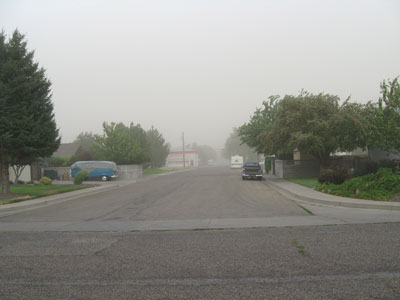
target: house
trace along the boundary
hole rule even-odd
[[[166,162],[166,168],[173,169],[191,168],[195,168],[199,166],[199,156],[197,151],[190,149],[185,149],[185,151],[176,149],[175,150],[171,150],[167,157]]]
[[[400,154],[398,153],[392,153],[385,151],[377,149],[369,149],[368,154],[368,156],[370,160],[375,162],[379,162],[383,160],[393,160],[399,162],[400,160]]]
[[[39,162],[32,163],[31,165],[27,165],[19,170],[20,173],[19,180],[26,182],[38,180],[43,176],[48,174],[43,174],[42,168],[48,164],[44,162],[40,159]],[[80,145],[75,143],[64,143],[59,146],[58,150],[54,153],[52,157],[69,158],[73,156],[81,157],[85,153]],[[13,166],[9,166],[9,177],[10,181],[15,182],[16,176]],[[66,172],[64,169],[63,172],[58,176],[56,176],[60,178],[64,176]]]
[[[81,144],[73,143],[61,143],[59,147],[56,152],[53,153],[52,157],[67,157],[69,158],[73,156],[77,156],[81,151],[82,153],[82,149],[80,145]]]

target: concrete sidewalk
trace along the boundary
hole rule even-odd
[[[264,183],[272,187],[285,196],[295,200],[300,200],[315,203],[334,206],[340,206],[354,208],[381,209],[382,210],[400,210],[400,202],[387,202],[341,197],[320,192],[286,180],[277,177],[272,175],[264,175],[265,180]]]

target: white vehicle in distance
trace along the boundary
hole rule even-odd
[[[242,167],[244,160],[243,156],[235,155],[233,156],[231,156],[231,168],[242,168]]]

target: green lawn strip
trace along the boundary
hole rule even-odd
[[[314,188],[319,184],[318,182],[318,178],[316,177],[312,177],[308,178],[291,178],[287,179],[288,181],[301,185],[305,186],[309,188]]]
[[[157,169],[153,168],[149,168],[147,169],[143,169],[143,175],[150,175],[161,174],[176,171],[174,170]]]
[[[27,185],[21,186],[11,186],[11,193],[18,195],[16,198],[6,199],[0,200],[0,205],[3,204],[14,203],[36,198],[63,193],[79,190],[87,188],[92,187],[91,185],[31,185],[33,186]],[[30,198],[21,198],[21,195],[26,195]]]
[[[0,205],[7,204],[16,203],[32,199],[29,196],[28,198],[23,196],[17,196],[16,198],[8,199],[6,199],[0,200]]]

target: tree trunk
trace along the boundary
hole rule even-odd
[[[16,165],[12,166],[12,167],[15,174],[15,182],[13,183],[18,184],[19,179],[25,167],[25,165],[21,166],[22,165]]]
[[[9,174],[9,165],[7,160],[6,159],[5,155],[2,155],[1,158],[1,181],[2,191],[1,189],[2,194],[6,194],[10,193]]]
[[[320,174],[324,173],[329,167],[330,165],[330,153],[327,154],[323,155],[322,154],[319,158],[320,168]]]

